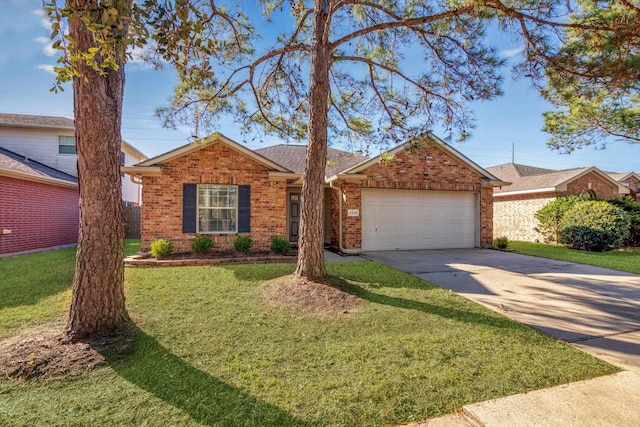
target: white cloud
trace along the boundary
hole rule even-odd
[[[54,70],[54,66],[53,65],[45,64],[39,64],[35,67],[38,69],[54,75],[56,74]]]
[[[52,45],[53,41],[46,37],[38,37],[34,40],[42,45],[43,51],[45,55],[50,57],[56,55],[57,51],[57,50],[52,47]]]
[[[501,56],[508,58],[510,58],[514,57],[518,55],[524,51],[524,47],[519,47],[521,48],[516,48],[512,49],[502,50],[499,52]]]
[[[32,14],[39,16],[39,23],[42,28],[49,30],[51,30],[51,23],[48,16],[45,11],[44,9],[36,9],[32,11]]]

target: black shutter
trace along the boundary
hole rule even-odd
[[[197,184],[185,184],[183,186],[183,233],[196,233],[197,195]]]
[[[246,185],[238,185],[238,232],[250,232],[251,213],[250,212],[250,186]]]

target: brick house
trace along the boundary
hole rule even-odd
[[[610,177],[626,186],[629,190],[629,196],[635,200],[640,202],[640,175],[633,172],[618,173],[610,172],[606,172]]]
[[[493,226],[495,236],[505,236],[512,240],[533,241],[540,241],[544,238],[537,230],[538,223],[534,216],[537,211],[556,198],[571,195],[577,195],[607,199],[622,197],[629,194],[629,187],[617,180],[609,174],[594,167],[589,167],[561,170],[553,170],[511,163],[486,168],[487,171],[503,181],[512,182],[510,186],[495,189],[493,196],[494,221]]]
[[[78,238],[79,218],[79,195],[76,177],[0,147],[0,257],[76,244]]]
[[[325,178],[325,242],[348,252],[395,249],[482,247],[492,243],[492,195],[494,186],[505,184],[433,135],[429,134],[419,140],[403,144],[378,157],[369,158],[329,148]],[[143,184],[141,238],[142,250],[149,250],[151,242],[160,237],[173,241],[176,251],[190,251],[190,241],[199,234],[211,234],[218,249],[229,249],[238,234],[252,235],[255,250],[268,250],[272,236],[283,236],[296,243],[305,150],[305,146],[285,145],[251,150],[219,134],[209,137],[123,169],[127,173],[140,178]]]

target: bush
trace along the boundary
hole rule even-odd
[[[250,253],[252,246],[252,239],[248,236],[237,236],[233,243],[233,247],[237,252],[246,254]]]
[[[277,236],[273,236],[272,239],[270,249],[273,253],[281,255],[286,255],[290,254],[292,250],[291,243],[286,239]]]
[[[623,246],[629,234],[629,219],[627,214],[621,209],[605,201],[584,201],[577,204],[566,212],[560,224],[560,242],[571,248],[599,252],[613,249]]]
[[[151,255],[160,260],[169,256],[173,253],[173,246],[172,242],[166,239],[158,239],[151,243]]]
[[[508,247],[508,239],[506,236],[502,236],[493,240],[493,246],[500,249],[504,249]]]
[[[194,239],[191,243],[191,249],[194,254],[206,254],[210,252],[214,247],[214,243],[210,236],[205,235],[201,235]]]
[[[628,196],[621,200],[617,199],[610,200],[609,203],[622,209],[628,214],[630,221],[630,225],[629,236],[625,242],[625,246],[640,246],[640,203],[635,201],[630,197]]]
[[[579,202],[585,201],[583,199],[577,196],[559,197],[546,205],[535,213],[535,217],[539,223],[537,230],[543,235],[545,243],[558,243],[561,229],[560,224],[566,212]]]

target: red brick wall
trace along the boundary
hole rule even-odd
[[[631,177],[624,181],[628,184],[630,191],[630,192],[629,196],[633,198],[634,200],[639,201],[640,201],[640,181],[638,181],[635,177]]]
[[[452,191],[471,191],[480,193],[480,240],[481,247],[491,245],[493,237],[492,229],[493,225],[493,189],[489,187],[481,187],[481,176],[474,170],[442,149],[438,145],[425,143],[421,148],[413,152],[406,150],[400,151],[390,161],[377,164],[361,172],[367,175],[367,179],[358,184],[349,183],[342,185],[343,209],[343,247],[347,249],[360,248],[362,238],[361,217],[347,217],[347,209],[361,209],[361,188],[406,189]],[[333,226],[332,237],[336,243],[339,230]],[[338,194],[333,200],[333,208],[337,210]],[[336,212],[332,211],[332,216],[337,217]]]
[[[5,229],[11,230],[11,234],[0,235],[0,254],[27,251],[77,243],[79,226],[79,195],[77,189],[68,188],[5,177],[0,177],[0,233]]]
[[[171,161],[163,165],[162,177],[143,177],[143,201],[141,209],[141,250],[149,251],[151,242],[159,238],[172,240],[176,252],[190,251],[191,242],[198,234],[182,232],[182,199],[183,183],[206,184],[251,185],[251,232],[242,234],[252,236],[254,250],[268,250],[273,235],[286,236],[286,182],[269,180],[267,168],[254,160],[230,148],[222,143],[216,143]],[[238,234],[210,234],[215,243],[215,249],[222,250],[232,249],[232,243]]]
[[[579,195],[590,190],[595,193],[595,197],[603,199],[611,199],[618,196],[617,187],[613,185],[599,176],[592,172],[591,172],[573,181],[567,185],[567,190],[561,193],[560,196],[575,195]]]

